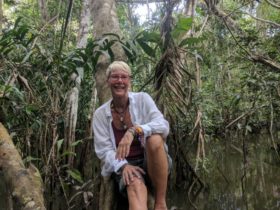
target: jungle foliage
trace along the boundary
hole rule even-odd
[[[258,132],[263,128],[268,130],[272,136],[279,127],[280,107],[280,4],[275,1],[250,1],[228,0],[219,2],[207,0],[198,2],[195,8],[195,16],[189,17],[183,14],[183,3],[171,5],[159,3],[148,19],[141,23],[139,16],[134,12],[138,5],[123,3],[118,3],[118,13],[124,37],[113,34],[105,34],[102,39],[97,40],[90,35],[85,48],[75,48],[81,1],[75,2],[70,19],[66,20],[68,5],[62,0],[57,8],[57,1],[48,1],[49,17],[55,17],[54,22],[42,23],[37,2],[32,0],[24,1],[4,1],[3,8],[2,31],[0,35],[0,118],[10,132],[26,164],[31,162],[37,165],[50,191],[54,188],[62,189],[68,207],[72,206],[77,198],[83,200],[83,205],[88,206],[93,195],[90,191],[98,174],[98,165],[94,167],[91,179],[85,178],[82,163],[82,148],[92,141],[90,125],[92,110],[100,104],[93,97],[95,67],[100,55],[105,54],[115,60],[111,48],[114,43],[120,43],[126,54],[133,71],[133,91],[146,91],[152,94],[169,120],[172,128],[169,142],[177,142],[170,145],[174,161],[179,161],[181,154],[190,158],[191,166],[197,164],[196,173],[203,169],[205,156],[203,146],[196,152],[190,152],[189,145],[197,145],[197,142],[210,141],[212,136],[222,136],[229,132],[239,132],[245,134]],[[75,143],[71,145],[75,152],[64,150],[64,140],[65,111],[67,94],[70,88],[75,86],[75,78],[78,74],[81,78],[78,118]],[[187,181],[183,172],[175,171],[174,182]],[[67,165],[65,159],[72,155],[76,161],[74,166]],[[69,193],[74,185],[78,193]],[[67,20],[69,23],[64,35],[63,31]],[[55,186],[55,181],[60,183],[60,187]],[[165,15],[169,8],[170,14]],[[198,158],[202,162],[195,162]]]

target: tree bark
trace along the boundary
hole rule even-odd
[[[93,35],[95,39],[99,39],[106,33],[112,33],[116,34],[121,35],[121,31],[119,26],[119,22],[116,11],[116,6],[115,0],[94,0],[92,10],[94,31]],[[109,89],[107,85],[106,70],[108,66],[111,62],[109,56],[101,55],[99,58],[96,68],[96,72],[95,76],[97,95],[100,104],[102,104],[110,98],[111,94]],[[113,182],[110,177],[102,177],[101,182],[99,200],[99,209],[106,210],[111,210],[115,208],[114,192],[113,189],[114,189]],[[122,48],[119,44],[115,44],[112,48],[115,57],[114,60],[126,60],[125,54]]]
[[[3,20],[3,0],[0,0],[0,34],[2,34],[2,30]]]
[[[0,170],[3,174],[5,183],[7,183],[8,189],[11,193],[12,198],[13,202],[13,209],[30,210],[35,210],[33,209],[41,210],[45,210],[43,194],[42,180],[39,171],[31,163],[30,168],[26,169],[20,156],[12,141],[12,140],[4,126],[0,122]]]
[[[75,142],[75,135],[77,119],[78,105],[79,95],[79,91],[78,87],[73,87],[67,94],[66,114],[65,121],[65,127],[64,134],[65,132],[64,141],[64,151],[74,152],[74,147],[70,145]],[[69,154],[67,162],[71,168],[73,166],[74,156]],[[76,73],[75,76],[77,77]]]
[[[94,0],[93,4],[92,13],[93,14],[94,38],[97,39],[102,38],[103,34],[110,33],[121,35],[121,31],[119,25],[119,21],[117,16],[116,9],[115,0]],[[108,66],[111,62],[109,56],[101,55],[97,64],[96,69],[97,71],[95,75],[97,92],[98,98],[101,105],[110,98],[111,94],[106,82],[107,80],[105,73]],[[120,44],[116,43],[112,48],[114,55],[114,60],[126,60],[125,54]]]
[[[40,12],[41,18],[42,23],[46,23],[48,20],[48,15],[47,4],[46,0],[38,0],[38,4]]]
[[[90,24],[90,20],[91,16],[90,12],[91,0],[83,0],[82,5],[81,14],[80,18],[79,29],[77,39],[77,46],[78,48],[82,48],[86,46],[87,44],[87,39],[89,34]]]
[[[197,4],[196,0],[187,0],[186,3],[185,8],[185,12],[184,12],[187,16],[194,17],[196,5],[196,2]]]
[[[75,73],[72,74],[71,79],[74,84],[75,82],[75,86],[68,91],[67,96],[66,114],[65,121],[65,149],[68,151],[74,152],[74,148],[70,145],[75,142],[75,134],[77,121],[79,96],[80,88],[80,84],[82,79],[81,77],[84,73],[83,69],[80,69],[79,76]],[[82,5],[80,21],[78,34],[77,39],[77,48],[82,48],[86,47],[87,43],[88,34],[90,25],[90,5],[91,1],[89,0],[83,0]],[[73,156],[69,156],[68,159],[67,163],[71,166],[73,166],[74,158]]]

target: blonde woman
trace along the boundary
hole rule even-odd
[[[101,172],[102,176],[108,176],[112,175],[118,184],[120,193],[128,197],[129,207],[130,210],[147,210],[147,185],[150,181],[154,190],[155,200],[154,210],[167,210],[166,199],[166,195],[168,172],[171,165],[171,160],[167,152],[167,148],[165,140],[169,132],[169,123],[164,118],[151,97],[147,93],[141,92],[137,93],[129,91],[131,84],[131,72],[130,68],[125,62],[119,61],[114,61],[108,68],[106,72],[107,78],[107,82],[112,94],[112,98],[107,102],[97,109],[94,115],[94,122],[93,126],[95,151],[98,157],[102,160],[103,164]]]

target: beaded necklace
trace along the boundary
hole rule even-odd
[[[129,103],[127,103],[127,105],[121,112],[116,109],[114,104],[112,100],[111,106],[111,110],[112,110],[116,113],[117,113],[118,118],[121,124],[123,130],[125,130],[129,127],[124,123],[126,122],[124,122],[128,108]]]

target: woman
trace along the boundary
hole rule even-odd
[[[121,193],[126,191],[130,210],[143,210],[147,209],[147,188],[145,182],[147,175],[153,186],[155,191],[155,203],[154,210],[167,210],[166,201],[166,193],[169,164],[167,152],[167,147],[164,141],[169,133],[169,124],[158,109],[152,99],[147,93],[141,92],[137,93],[129,92],[131,84],[131,71],[129,67],[125,62],[119,61],[114,61],[108,68],[106,72],[107,78],[107,82],[112,94],[112,99],[107,102],[97,109],[94,115],[94,121],[93,126],[95,151],[97,155],[101,160],[103,164],[101,172],[102,176],[107,176],[114,175],[119,187]]]

